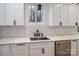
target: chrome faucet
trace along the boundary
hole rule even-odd
[[[41,37],[39,36],[43,37],[43,33],[40,33],[38,28],[36,31],[36,33],[34,33],[34,37]]]

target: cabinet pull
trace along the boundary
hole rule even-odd
[[[57,44],[57,46],[60,46],[60,44]]]
[[[60,20],[59,25],[62,26],[62,22]]]
[[[44,54],[44,48],[42,48],[42,54]]]
[[[76,21],[76,26],[78,26],[78,23]]]
[[[24,46],[26,44],[15,44],[18,46]]]
[[[71,41],[75,41],[77,40],[73,40]]]
[[[14,20],[14,25],[16,25],[16,20]]]

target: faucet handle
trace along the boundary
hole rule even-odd
[[[39,29],[37,29],[36,32],[37,34],[39,31]]]
[[[34,34],[33,32],[35,38],[36,35],[35,32]]]
[[[43,33],[41,35],[43,38]]]
[[[40,33],[40,36],[43,37],[43,33]]]

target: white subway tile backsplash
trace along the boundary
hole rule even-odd
[[[44,36],[48,36],[59,35],[72,34],[78,33],[77,32],[77,28],[75,27],[66,27],[68,26],[64,27],[52,27],[54,26],[49,27],[45,25],[40,25],[42,24],[38,25],[40,24],[32,24],[34,25],[21,26],[0,26],[0,37],[21,37],[30,36],[28,37],[33,36],[33,33],[37,30],[35,29],[39,29],[40,32],[44,34]]]
[[[48,36],[59,35],[72,34],[78,33],[76,31],[76,27],[70,27],[66,26],[64,27],[48,27]]]
[[[49,27],[45,25],[29,25],[25,28],[27,28],[26,32],[28,33],[25,35],[29,36],[33,36],[33,34],[36,30],[37,29],[41,30],[39,31],[43,33],[44,33],[45,36],[51,36],[56,35],[60,35],[73,34],[77,33],[76,29],[77,31],[76,27],[67,26],[57,27],[59,26],[52,27],[54,26]]]
[[[26,36],[26,30],[25,26],[0,26],[0,37],[22,37]]]
[[[36,29],[40,29],[38,30],[42,33],[44,33],[44,36],[47,36],[47,27],[44,25],[29,25],[25,28],[27,28],[26,31],[27,32],[26,35],[29,36],[33,36],[33,33],[36,32]]]

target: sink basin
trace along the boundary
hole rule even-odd
[[[38,38],[32,37],[29,38],[33,41],[34,40],[49,40],[49,38],[45,37],[40,37]]]

